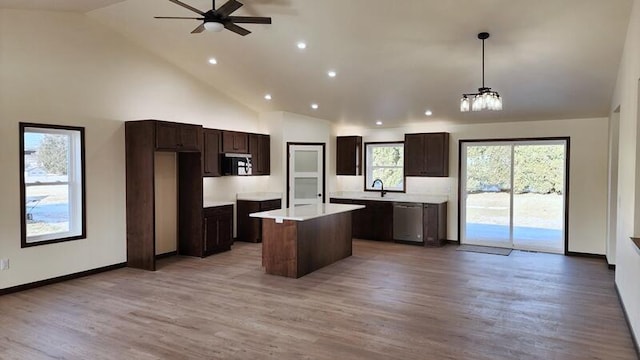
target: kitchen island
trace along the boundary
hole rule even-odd
[[[250,214],[251,217],[262,218],[262,262],[267,274],[298,278],[316,270],[352,255],[352,234],[351,211],[365,208],[361,205],[325,204],[307,205]]]

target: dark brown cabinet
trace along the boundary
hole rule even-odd
[[[249,151],[252,156],[252,175],[270,175],[270,136],[261,134],[249,134]]]
[[[252,213],[280,209],[281,207],[281,199],[273,199],[271,200],[260,201],[242,200],[237,200],[237,241],[255,242],[261,242],[262,236],[262,223],[261,219],[248,217]]]
[[[203,176],[208,177],[216,177],[222,175],[220,160],[221,146],[221,131],[213,129],[203,129]]]
[[[155,270],[155,238],[156,234],[155,199],[155,150],[177,152],[178,202],[178,253],[182,255],[195,256],[203,256],[202,215],[203,182],[202,175],[202,160],[199,148],[202,126],[151,120],[125,122],[126,189],[126,216],[127,266],[149,270]],[[197,148],[197,151],[184,150]]]
[[[333,198],[329,201],[332,203],[349,204],[364,205],[364,209],[356,210],[352,212],[352,236],[355,238],[382,241],[393,241],[393,203],[388,201],[363,200],[349,199],[337,199]]]
[[[337,175],[362,175],[362,136],[337,136],[336,161],[336,171]]]
[[[356,210],[352,212],[352,234],[353,238],[384,241],[393,241],[393,201],[384,201],[353,199],[343,199],[331,198],[330,203],[365,205],[364,209]],[[424,246],[441,246],[446,242],[447,216],[447,202],[438,204],[423,204],[423,222]]]
[[[404,149],[404,168],[405,176],[438,177],[447,177],[449,173],[449,133],[419,133],[417,134],[405,134]]]
[[[222,148],[224,153],[240,153],[244,154],[249,153],[248,135],[247,133],[231,131],[222,131]]]
[[[233,205],[226,205],[222,206],[205,208],[203,211],[203,221],[204,253],[205,256],[224,251],[230,250],[233,240]]]
[[[197,152],[201,151],[200,139],[201,135],[202,127],[197,125],[158,121],[155,121],[155,130],[156,150],[163,151],[192,152]]]
[[[439,204],[423,204],[423,223],[424,245],[427,246],[442,246],[446,242],[447,212],[447,203],[443,203]]]

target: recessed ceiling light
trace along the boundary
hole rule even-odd
[[[216,59],[215,58],[211,58],[207,61],[211,64],[214,65],[218,63]]]
[[[319,105],[315,103],[313,103],[312,105],[311,103],[311,108],[315,110],[319,108]]]
[[[379,126],[383,124],[382,121],[376,121],[376,123],[375,124]]]
[[[433,114],[431,110],[427,110],[425,113],[426,116],[432,116]]]
[[[327,75],[332,78],[336,77],[337,74],[336,71],[331,70],[327,72]]]
[[[266,94],[264,97],[265,100],[271,100],[272,98],[272,96],[270,94]]]
[[[307,45],[305,42],[298,42],[297,45],[298,48],[300,49],[304,49],[308,46]]]

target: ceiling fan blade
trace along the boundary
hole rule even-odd
[[[198,33],[202,33],[205,29],[204,23],[201,24],[191,32],[193,34]]]
[[[245,36],[251,33],[252,32],[244,28],[234,24],[231,22],[226,22],[224,25],[225,28],[242,36]]]
[[[160,19],[191,19],[200,20],[204,20],[204,18],[190,17],[168,17],[160,16],[156,16],[153,18]]]
[[[227,19],[234,23],[243,23],[264,24],[271,24],[272,22],[270,17],[261,17],[239,16],[229,16]]]
[[[188,9],[199,14],[204,16],[205,14],[205,13],[198,9],[182,2],[178,0],[168,0],[178,5]]]
[[[222,17],[226,17],[238,9],[243,6],[243,4],[235,0],[230,0],[223,5],[222,5],[219,9],[215,10],[215,13]]]

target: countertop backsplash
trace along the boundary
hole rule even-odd
[[[450,196],[452,194],[452,190],[457,191],[453,185],[455,180],[452,178],[438,178],[434,177],[430,178],[422,177],[406,177],[406,194],[435,195]],[[336,183],[336,192],[364,192],[364,176],[338,176]]]

